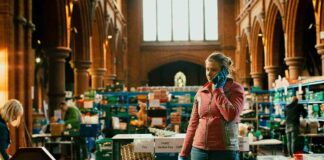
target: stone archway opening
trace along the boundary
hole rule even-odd
[[[205,74],[205,69],[203,66],[189,62],[185,61],[175,61],[177,62],[173,62],[165,64],[153,70],[148,73],[148,78],[149,80],[148,85],[153,86],[174,86],[175,84],[174,78],[176,74],[176,73],[181,72],[186,75],[186,85],[189,86],[194,86],[192,85],[200,86],[207,82],[207,80]]]
[[[264,50],[263,35],[261,28],[260,28],[258,33],[257,42],[257,54],[258,60],[257,64],[259,69],[260,67],[262,71],[261,72],[262,80],[261,89],[268,89],[268,77],[264,68],[265,64],[265,54]]]
[[[285,71],[288,70],[288,66],[286,64],[284,60],[285,58],[285,46],[284,33],[283,29],[282,18],[279,12],[277,12],[275,22],[273,42],[273,51],[272,55],[273,61],[274,64],[279,66],[279,75],[284,76],[285,76]]]
[[[302,71],[301,75],[313,76],[317,76],[321,75],[322,71],[321,56],[317,53],[317,49],[315,48],[316,42],[316,30],[314,10],[313,5],[311,0],[305,0],[299,2],[297,11],[295,29],[295,51],[298,52],[303,52],[299,54],[305,58],[305,60],[306,60],[303,67],[302,66],[303,73]]]

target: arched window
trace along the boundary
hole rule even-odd
[[[186,77],[184,73],[180,71],[175,74],[174,82],[176,83],[174,83],[176,87],[185,87],[186,85]]]

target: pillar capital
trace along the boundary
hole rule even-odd
[[[315,47],[317,50],[318,54],[323,55],[324,55],[324,43],[322,43],[315,46]]]
[[[106,70],[105,68],[92,68],[91,67],[90,72],[92,79],[92,88],[95,89],[101,88],[104,87],[103,81],[104,83],[104,77]]]
[[[104,68],[92,68],[89,70],[91,75],[100,76],[104,76],[106,71],[106,69]]]
[[[300,76],[302,71],[302,66],[301,64],[303,63],[304,59],[303,57],[287,57],[289,58],[285,58],[286,64],[288,65],[289,73],[289,77],[291,80],[295,80],[299,78],[297,77]]]
[[[252,75],[251,76],[253,80],[253,86],[256,86],[262,88],[263,84],[263,80],[262,82],[264,74],[265,73],[259,72],[254,72],[250,74]]]
[[[264,68],[266,72],[266,73],[271,74],[279,74],[280,67],[278,66],[265,66]]]
[[[251,75],[252,78],[262,78],[264,75],[264,73],[260,72],[252,72]]]
[[[55,47],[46,49],[47,56],[50,58],[55,59],[64,59],[68,57],[70,52],[71,52],[71,49],[67,47],[59,46],[60,47]]]
[[[286,64],[289,66],[300,66],[301,68],[301,64],[304,60],[304,57],[287,57],[289,58],[285,58]]]
[[[81,70],[83,70],[81,69],[85,70],[89,69],[91,65],[91,62],[86,60],[78,60],[76,61],[72,61],[70,62],[72,67],[73,68]]]
[[[324,74],[324,43],[320,43],[322,44],[319,44],[315,46],[317,50],[318,54],[322,55],[321,56],[322,62],[322,77]]]

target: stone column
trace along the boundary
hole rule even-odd
[[[289,58],[285,58],[286,64],[288,65],[289,71],[289,78],[292,80],[297,80],[298,78],[299,75],[300,77],[302,70],[302,65],[304,60],[303,59],[305,58],[301,57],[287,57]]]
[[[103,80],[104,82],[104,77],[106,70],[105,68],[94,68],[90,70],[91,77],[92,79],[91,78],[92,82],[92,89],[104,88],[102,87],[104,87]]]
[[[318,54],[322,55],[321,56],[322,64],[322,76],[324,76],[324,43],[322,43],[320,44],[315,46],[317,50]]]
[[[271,89],[273,86],[272,85],[275,81],[277,78],[279,74],[280,67],[278,66],[267,66],[263,68],[265,69],[265,70],[268,75],[268,89]]]
[[[262,80],[263,80],[264,73],[260,72],[253,72],[255,73],[251,73],[251,76],[253,80],[253,86],[262,88],[263,84]]]
[[[89,78],[88,69],[90,68],[91,62],[86,60],[77,60],[79,61],[75,61],[71,62],[72,69],[73,67],[74,69],[74,95],[76,96],[80,96],[78,95],[84,94],[84,92],[88,90],[89,86]]]
[[[68,56],[71,50],[69,48],[63,47],[55,47],[57,48],[47,50],[48,59],[49,67],[49,88],[48,92],[49,100],[49,116],[53,116],[54,114],[54,110],[58,109],[58,104],[63,101],[65,100],[65,60]]]
[[[116,78],[116,74],[106,74],[106,76],[104,78],[104,85],[107,86],[113,84],[113,83]]]

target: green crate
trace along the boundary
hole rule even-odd
[[[322,91],[320,92],[316,92],[315,95],[315,100],[320,101],[324,100],[324,92]]]
[[[98,140],[96,142],[96,160],[112,160],[113,158],[112,159],[113,155],[112,157],[113,151],[113,143],[111,138],[106,138]]]

